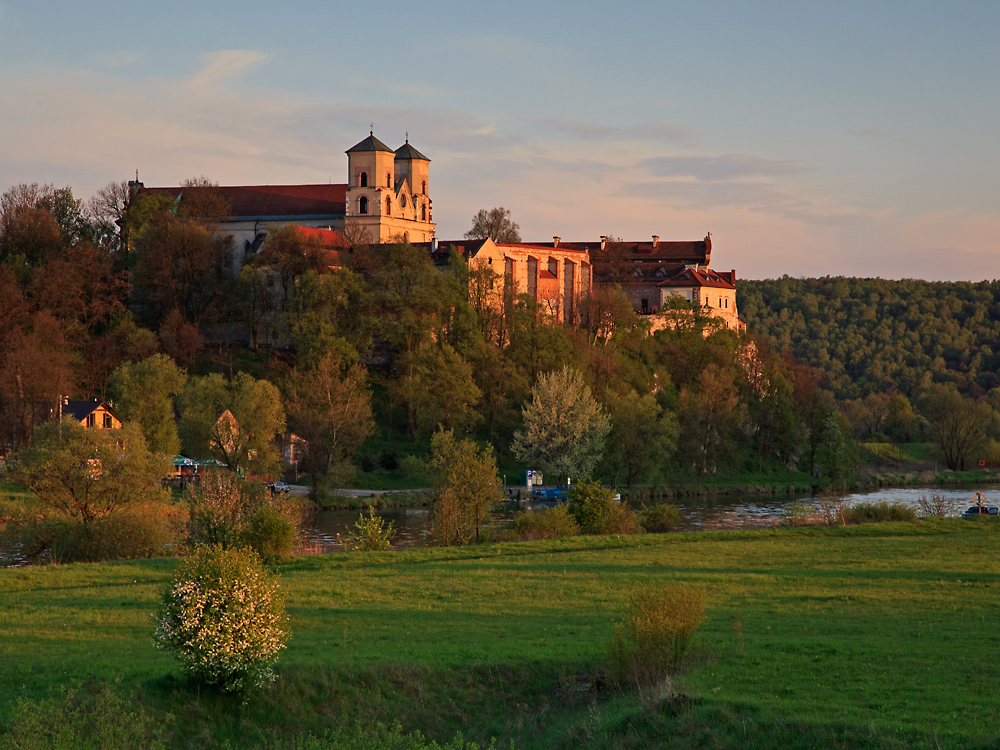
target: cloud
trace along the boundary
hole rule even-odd
[[[810,170],[794,161],[767,159],[736,153],[715,156],[667,156],[644,159],[636,165],[656,177],[689,177],[704,181],[727,180],[737,178],[785,176],[799,174]]]
[[[544,137],[553,134],[567,135],[584,141],[643,140],[664,141],[674,143],[693,143],[700,137],[699,131],[683,124],[648,121],[635,126],[625,127],[610,126],[590,121],[560,117],[539,118],[535,117],[521,117],[517,122],[530,126],[534,133]]]
[[[137,54],[129,52],[126,52],[115,55],[102,55],[100,58],[108,67],[115,68],[129,67],[139,62],[142,58]]]
[[[188,80],[194,89],[207,89],[222,81],[245,73],[264,62],[270,60],[271,56],[258,52],[247,50],[223,50],[203,54],[200,59],[204,63],[204,67]]]

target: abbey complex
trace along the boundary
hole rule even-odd
[[[557,321],[569,324],[579,323],[584,301],[596,285],[619,285],[639,313],[653,316],[676,296],[709,312],[732,330],[746,328],[738,316],[735,271],[713,271],[711,234],[699,241],[662,241],[655,235],[644,241],[628,241],[604,236],[588,241],[566,241],[555,235],[550,241],[499,243],[489,239],[437,239],[430,190],[430,160],[407,141],[394,151],[372,134],[348,150],[347,184],[224,186],[217,188],[229,214],[218,218],[219,229],[233,238],[234,254],[228,264],[235,274],[266,245],[268,231],[279,225],[299,225],[304,233],[335,249],[363,243],[409,242],[440,258],[455,247],[472,267],[490,266],[515,295],[526,294]],[[169,196],[178,202],[184,199],[182,188],[147,188],[137,181],[129,184],[133,190]],[[663,321],[653,317],[654,329]]]

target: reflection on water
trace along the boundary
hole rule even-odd
[[[681,512],[683,520],[679,530],[699,530],[767,527],[779,524],[793,503],[800,503],[812,512],[820,513],[823,500],[809,495],[760,496],[756,495],[728,495],[679,498],[671,501]],[[958,516],[973,503],[974,489],[913,488],[909,489],[887,489],[864,493],[850,493],[841,497],[849,505],[859,502],[877,502],[898,503],[914,508],[920,515],[920,500],[936,495],[942,499],[947,515]],[[431,513],[430,507],[383,509],[378,514],[397,529],[392,547],[401,548],[431,546],[433,542],[430,531]],[[318,512],[307,534],[305,549],[321,553],[343,551],[336,539],[338,533],[345,536],[353,530],[359,511],[334,510]],[[508,524],[516,511],[512,505],[493,512],[494,521],[501,526]],[[990,505],[1000,505],[1000,488],[982,492]]]

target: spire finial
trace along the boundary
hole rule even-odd
[[[406,142],[408,145],[408,131],[406,131]]]
[[[370,135],[373,136],[373,123],[371,123],[370,126]]]

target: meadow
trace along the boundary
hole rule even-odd
[[[908,523],[606,537],[298,558],[276,567],[286,591],[292,636],[279,662],[279,679],[271,689],[244,702],[190,685],[178,678],[174,664],[151,645],[152,614],[177,562],[169,559],[0,570],[0,725],[9,725],[19,697],[38,701],[66,685],[83,692],[116,691],[163,726],[170,747],[293,747],[298,738],[357,722],[394,721],[444,743],[460,733],[470,740],[520,748],[718,747],[805,748],[1000,747],[1000,522],[923,518]],[[630,589],[652,582],[692,584],[705,592],[708,617],[684,672],[666,689],[639,694],[610,685],[604,671],[605,645]]]

